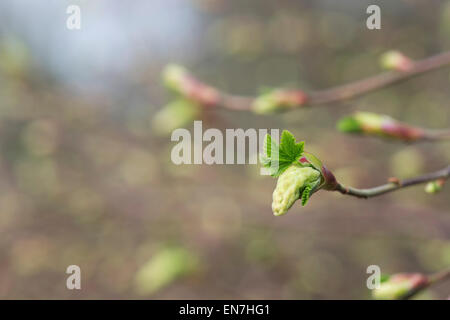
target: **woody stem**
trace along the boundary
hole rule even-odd
[[[439,54],[420,60],[414,61],[408,71],[396,71],[386,72],[344,85],[328,89],[305,93],[306,97],[305,104],[310,106],[327,104],[356,97],[388,86],[413,77],[450,65],[450,51]],[[252,109],[252,106],[256,98],[252,97],[234,95],[218,91],[218,99],[212,106],[221,107],[229,109],[243,111]],[[197,83],[202,83],[196,79]]]
[[[368,198],[377,196],[414,185],[421,184],[439,179],[448,179],[450,176],[450,165],[443,169],[423,175],[409,179],[399,180],[371,188],[364,189],[360,189],[351,187],[347,187],[339,183],[338,183],[333,191],[337,191],[343,194],[352,196],[360,198]]]

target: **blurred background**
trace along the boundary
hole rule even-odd
[[[450,1],[252,0],[176,0],[120,1],[4,0],[0,2],[0,299],[131,299],[369,299],[370,293],[366,286],[366,267],[379,264],[383,273],[410,272],[434,273],[450,265],[450,201],[448,185],[439,195],[429,195],[419,186],[365,201],[323,191],[313,196],[305,208],[296,203],[286,216],[274,217],[271,211],[271,195],[277,180],[259,175],[259,165],[175,165],[170,161],[171,135],[155,135],[152,126],[153,116],[173,98],[161,85],[160,72],[167,63],[176,62],[187,66],[201,79],[231,93],[255,95],[264,87],[300,87],[306,90],[326,88],[380,73],[379,55],[394,48],[417,60],[450,49]],[[306,142],[306,150],[319,156],[343,183],[364,188],[383,183],[389,176],[408,177],[445,167],[450,161],[450,143],[408,145],[371,138],[345,135],[334,130],[337,119],[356,110],[379,112],[422,127],[450,128],[450,69],[443,69],[348,102],[271,116],[221,110],[204,115],[204,128],[276,128],[289,130]],[[382,12],[382,30],[366,29],[366,7],[378,3]],[[66,289],[66,267],[74,264],[81,267],[81,290]],[[81,30],[66,29],[67,7],[74,4],[81,7]],[[450,294],[450,282],[427,291],[421,298],[447,298]]]

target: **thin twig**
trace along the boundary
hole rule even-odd
[[[429,277],[429,285],[431,285],[445,281],[448,279],[450,279],[450,267],[449,269],[442,271],[436,273],[430,276]]]
[[[347,187],[339,183],[336,186],[335,190],[343,194],[353,196],[360,198],[368,198],[377,196],[400,189],[419,184],[421,184],[439,179],[448,179],[450,176],[450,164],[449,166],[441,170],[413,178],[402,180],[395,179],[395,181],[390,182],[386,184],[371,188],[365,189],[359,189],[351,187]]]
[[[305,93],[300,90],[289,90],[291,94],[296,92],[305,95],[304,103],[291,107],[290,110],[303,106],[321,105],[348,99],[356,97],[388,86],[424,73],[435,70],[450,64],[450,52],[447,52],[429,57],[422,60],[414,61],[411,66],[407,71],[394,71],[382,73],[371,77],[341,86],[309,93]],[[230,94],[217,90],[218,99],[212,104],[208,100],[207,106],[222,107],[229,109],[243,111],[252,109],[253,104],[256,99],[255,97],[238,96]],[[207,88],[212,88],[212,87],[199,81],[192,77],[200,87]],[[203,101],[196,101],[200,103]]]
[[[309,100],[309,104],[324,104],[347,99],[359,96],[363,94],[383,88],[387,86],[418,75],[437,69],[446,65],[450,64],[450,52],[447,52],[436,55],[414,62],[408,71],[400,72],[390,72],[384,73],[365,79],[339,87],[317,92],[312,94]]]
[[[425,130],[424,128],[424,133],[423,140],[428,141],[448,140],[450,140],[450,129],[434,130],[429,129]]]

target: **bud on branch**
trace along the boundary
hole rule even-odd
[[[387,70],[401,71],[404,72],[410,71],[413,67],[414,66],[414,62],[409,58],[402,53],[398,51],[393,50],[387,52],[381,56],[380,63],[383,68]]]
[[[410,274],[406,273],[401,273],[390,276],[382,281],[379,288],[373,290],[372,294],[375,299],[390,300],[406,299],[412,296],[424,288],[429,285],[429,281],[427,277],[419,273],[414,273]]]
[[[190,74],[184,67],[172,64],[167,66],[163,72],[163,79],[166,86],[170,89],[179,94],[200,104],[207,106],[212,106],[218,104],[220,100],[220,94],[218,90],[212,87],[200,82],[192,76]]]
[[[270,135],[267,135],[264,146],[264,154],[260,155],[260,160],[263,166],[267,168],[272,176],[278,177],[277,185],[273,194],[273,199],[272,208],[275,215],[284,215],[297,199],[302,199],[302,205],[305,205],[311,195],[321,189],[329,191],[335,191],[360,198],[367,198],[377,196],[400,189],[415,185],[437,180],[447,180],[450,176],[450,166],[438,171],[413,178],[402,180],[396,179],[392,179],[386,184],[371,188],[365,189],[359,189],[345,186],[338,182],[332,172],[326,168],[318,158],[311,154],[304,151],[304,141],[297,143],[294,136],[287,130],[283,131],[279,146],[272,140]]]
[[[425,192],[432,194],[437,193],[441,191],[444,185],[446,180],[442,178],[441,178],[434,181],[428,182],[425,187]]]
[[[379,288],[373,290],[372,295],[375,299],[392,300],[403,300],[411,298],[415,295],[435,284],[448,280],[450,277],[450,269],[448,269],[428,276],[420,273],[401,273],[392,275],[382,279]]]
[[[255,113],[264,114],[285,111],[291,109],[297,108],[299,106],[303,105],[307,102],[307,98],[306,94],[299,90],[288,90],[276,89],[262,95],[255,99],[252,105],[252,109]]]
[[[412,126],[396,120],[387,115],[365,112],[355,112],[354,114],[343,118],[338,122],[337,127],[341,132],[360,134],[372,135],[399,140],[407,142],[414,142],[428,140],[440,140],[450,138],[450,130],[430,130]]]
[[[450,64],[450,52],[446,52],[426,58],[422,60],[413,61],[398,52],[391,52],[383,56],[382,60],[384,66],[397,71],[386,72],[344,85],[328,89],[306,93],[301,90],[289,90],[280,88],[259,97],[249,97],[233,95],[223,92],[196,79],[183,67],[176,65],[168,65],[163,73],[164,81],[168,87],[183,96],[205,106],[218,106],[233,110],[246,111],[252,111],[258,113],[269,113],[275,111],[289,111],[301,107],[327,104],[353,98],[388,86],[421,74],[444,67]]]
[[[311,154],[304,151],[304,142],[297,143],[294,136],[288,131],[284,130],[281,137],[279,146],[272,140],[270,135],[266,136],[264,147],[264,154],[261,155],[261,164],[270,170],[271,175],[278,178],[277,184],[273,194],[272,210],[276,216],[285,214],[295,201],[301,198],[303,207],[307,202],[311,195],[321,189],[329,190],[333,190],[337,187],[337,182],[334,176],[322,163],[318,158]]]

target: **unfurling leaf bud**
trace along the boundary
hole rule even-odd
[[[167,135],[177,128],[181,128],[193,121],[200,116],[201,110],[198,104],[189,100],[180,98],[180,99],[173,101],[165,106],[156,113],[152,120],[152,127],[156,134],[161,135]]]
[[[207,106],[217,104],[220,99],[220,94],[218,90],[199,81],[192,76],[184,67],[170,63],[163,71],[162,76],[164,83],[168,88],[181,95],[202,105]]]
[[[321,162],[318,158],[311,154],[304,151],[304,141],[296,142],[295,137],[288,131],[284,130],[282,133],[279,146],[272,139],[270,135],[266,135],[264,146],[264,152],[260,157],[261,162],[264,167],[268,169],[272,176],[278,177],[277,185],[273,193],[272,209],[275,216],[284,215],[296,200],[300,199],[303,206],[307,203],[311,195],[321,189],[330,190],[335,190],[338,184],[334,176]]]
[[[289,109],[293,109],[306,103],[307,97],[304,92],[297,90],[287,90],[275,89],[261,95],[253,101],[252,110],[256,113],[261,114],[265,114],[284,111]]]
[[[273,193],[272,209],[275,216],[284,215],[297,199],[302,198],[302,204],[304,205],[308,199],[311,192],[314,188],[320,184],[321,178],[320,172],[311,167],[302,167],[299,165],[294,164],[288,168],[279,176],[276,187]]]
[[[396,274],[389,277],[380,284],[379,288],[373,290],[372,294],[375,299],[386,300],[390,300],[403,299],[407,298],[411,296],[421,289],[428,285],[429,281],[425,275],[417,273],[409,274],[405,273],[403,274]]]
[[[317,191],[319,189],[331,190],[335,190],[338,184],[336,179],[333,173],[324,165],[322,163],[317,157],[310,153],[304,152],[298,161],[302,166],[308,165],[313,167],[321,173],[321,182],[319,186],[313,191]]]
[[[384,115],[366,112],[355,112],[354,114],[343,118],[338,122],[337,127],[341,132],[354,133],[362,133],[370,135],[374,135],[406,141],[413,141],[421,139],[425,137],[425,131],[420,128],[414,127],[398,121],[386,115]]]
[[[385,53],[381,56],[380,63],[382,67],[383,68],[387,70],[392,70],[406,72],[412,69],[414,62],[409,58],[402,53],[398,51],[393,50]]]
[[[427,183],[425,187],[425,192],[432,194],[437,193],[441,191],[443,186],[445,182],[445,179],[438,179],[434,181],[432,181]]]

